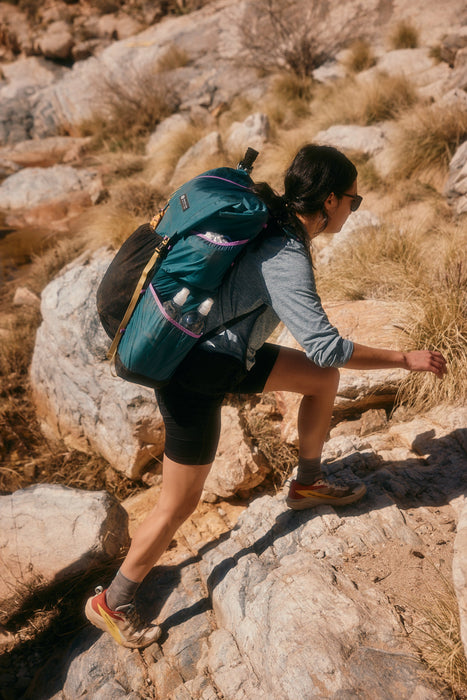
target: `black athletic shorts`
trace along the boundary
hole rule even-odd
[[[280,346],[266,343],[256,352],[256,361],[251,370],[247,371],[241,362],[229,355],[215,352],[211,352],[195,347],[180,365],[169,383],[163,387],[155,390],[159,406],[165,425],[166,432],[165,445],[165,455],[177,463],[194,465],[209,464],[214,460],[220,434],[221,405],[226,393],[246,394],[262,392],[279,352]]]

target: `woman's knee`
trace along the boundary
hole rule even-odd
[[[327,367],[323,368],[314,368],[306,378],[303,384],[303,394],[311,396],[326,393],[335,395],[339,386],[340,374],[339,370],[334,367]]]
[[[161,517],[169,523],[179,526],[195,511],[199,502],[201,494],[189,494],[191,495],[181,502],[175,503],[170,503],[164,502],[162,498],[161,499],[156,507],[159,517]]]

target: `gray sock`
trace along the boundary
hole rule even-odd
[[[106,592],[106,603],[111,610],[115,610],[119,607],[132,602],[140,583],[132,581],[124,576],[119,570],[108,588]]]
[[[299,456],[298,464],[298,468],[296,480],[301,484],[306,485],[312,484],[319,479],[323,477],[323,474],[321,470],[321,462],[320,458],[306,459]]]

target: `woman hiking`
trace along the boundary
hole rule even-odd
[[[216,294],[206,331],[209,338],[195,346],[179,366],[169,383],[155,391],[166,429],[162,487],[158,503],[137,530],[122,565],[107,589],[99,588],[86,604],[86,616],[95,626],[110,633],[124,647],[141,648],[154,642],[160,635],[160,627],[143,623],[135,608],[134,599],[138,587],[168,546],[178,528],[196,508],[215,455],[220,433],[221,406],[226,393],[295,392],[302,395],[298,416],[299,453],[296,479],[292,480],[286,500],[287,507],[299,510],[319,504],[344,505],[357,501],[365,494],[365,486],[328,481],[321,468],[321,453],[330,424],[339,381],[339,367],[361,370],[396,368],[434,373],[439,379],[446,373],[446,362],[440,352],[425,350],[405,352],[368,347],[341,337],[326,316],[316,290],[309,245],[318,234],[339,232],[352,211],[357,210],[363,198],[357,192],[357,170],[349,159],[333,147],[308,144],[300,150],[285,174],[283,195],[279,196],[265,183],[255,185],[255,191],[267,206],[271,216],[267,228],[248,248],[231,270]],[[303,351],[278,346],[266,342],[281,320],[301,346]],[[209,337],[209,330],[219,328],[226,319],[237,319],[219,332]]]

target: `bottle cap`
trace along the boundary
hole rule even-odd
[[[207,298],[202,302],[198,308],[198,312],[203,316],[207,316],[211,309],[213,304],[213,299],[211,298]]]
[[[179,306],[183,306],[187,299],[189,295],[189,289],[188,289],[184,287],[178,292],[177,293],[173,298],[174,303],[178,305]]]

